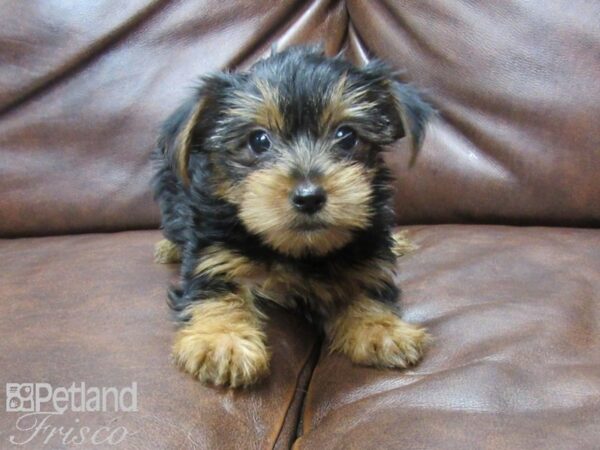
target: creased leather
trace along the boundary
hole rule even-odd
[[[152,169],[149,156],[160,124],[190,92],[200,75],[212,71],[243,66],[269,52],[272,43],[281,36],[282,45],[310,41],[324,41],[328,49],[340,47],[347,21],[344,5],[338,1],[229,2],[209,1],[137,1],[116,8],[113,2],[82,2],[68,7],[36,6],[14,1],[2,10],[0,22],[0,236],[23,236],[154,228],[158,225],[158,211],[152,200],[149,185]]]
[[[396,209],[399,223],[493,223],[592,226],[600,225],[600,183],[596,174],[600,171],[600,68],[600,3],[581,0],[487,2],[421,0],[393,1],[348,0],[347,5],[356,39],[351,40],[354,54],[364,53],[386,59],[403,71],[401,78],[420,87],[438,110],[438,120],[432,122],[419,159],[413,168],[409,168],[410,153],[403,142],[395,146],[388,158],[397,177]]]
[[[269,52],[272,44],[280,46],[321,41],[330,55],[344,48],[349,57],[362,63],[377,55],[403,71],[401,78],[420,87],[440,114],[431,124],[417,165],[408,167],[410,153],[402,141],[386,156],[397,178],[396,207],[400,224],[459,222],[592,226],[600,224],[600,186],[596,175],[600,168],[600,114],[599,7],[597,2],[559,0],[551,4],[517,1],[499,5],[468,2],[327,0],[270,2],[162,1],[136,0],[116,9],[112,2],[85,2],[61,8],[56,2],[43,6],[26,2],[8,2],[0,18],[0,212],[0,236],[21,236],[148,228],[158,225],[158,212],[151,199],[148,181],[152,169],[148,158],[160,123],[188,93],[197,76],[210,71],[245,67]]]

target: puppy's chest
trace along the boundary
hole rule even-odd
[[[254,266],[252,271],[244,276],[238,277],[237,282],[250,290],[260,297],[265,298],[287,308],[296,308],[300,302],[314,310],[325,313],[350,297],[351,291],[346,281],[332,277],[314,277],[308,276],[283,265],[276,264],[268,267],[258,265]]]
[[[353,274],[339,268],[321,267],[308,274],[305,267],[303,271],[290,264],[276,262],[268,263],[257,262],[230,249],[215,245],[204,249],[199,258],[195,270],[195,274],[219,278],[232,282],[260,297],[267,299],[288,308],[295,308],[299,302],[316,312],[326,313],[332,310],[337,306],[350,300],[357,292],[361,285],[361,281],[367,271]]]

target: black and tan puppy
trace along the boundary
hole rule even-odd
[[[407,134],[416,150],[419,146],[430,109],[411,87],[395,81],[389,68],[377,61],[359,69],[340,58],[328,58],[314,49],[292,48],[264,59],[245,72],[206,75],[192,97],[165,123],[156,156],[160,164],[154,180],[155,196],[160,206],[165,239],[157,245],[156,256],[159,262],[182,261],[182,285],[169,291],[170,304],[183,322],[173,348],[176,363],[202,381],[218,385],[243,386],[253,383],[268,372],[269,356],[259,302],[270,301],[308,314],[325,331],[331,350],[342,352],[355,363],[383,367],[405,367],[419,361],[427,335],[424,330],[401,320],[396,304],[398,293],[393,281],[395,262],[391,229],[394,223],[390,189],[390,176],[381,159],[382,148]]]

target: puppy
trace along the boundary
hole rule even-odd
[[[425,123],[432,110],[410,86],[395,81],[392,71],[380,61],[358,68],[340,58],[328,58],[317,50],[298,47],[275,54],[240,73],[221,73],[205,76],[192,96],[165,122],[155,155],[158,168],[152,184],[162,215],[162,228],[166,238],[156,246],[156,260],[163,263],[181,261],[181,286],[169,289],[169,302],[182,322],[172,350],[178,365],[201,381],[215,385],[248,386],[268,373],[270,355],[263,326],[265,319],[260,302],[271,302],[303,312],[324,330],[331,350],[341,352],[357,364],[402,369],[419,361],[427,338],[426,330],[402,321],[397,306],[398,290],[394,283],[395,261],[390,176],[380,157],[384,147],[407,134],[416,152],[423,137]]]

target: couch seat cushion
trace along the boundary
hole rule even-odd
[[[176,266],[155,265],[152,259],[153,245],[161,236],[156,230],[121,233],[21,239],[0,241],[0,432],[0,448],[10,448],[11,437],[24,448],[44,448],[44,439],[49,439],[46,447],[112,448],[105,440],[109,432],[123,426],[129,434],[116,448],[288,448],[294,436],[301,402],[314,357],[315,333],[296,317],[279,311],[273,311],[268,331],[273,356],[271,377],[255,388],[247,391],[232,392],[205,387],[173,366],[168,357],[175,327],[165,300],[167,283],[176,276]],[[33,421],[37,419],[39,425],[45,415],[17,420],[25,413],[5,412],[5,383],[49,383],[53,388],[83,383],[88,387],[130,387],[137,382],[137,412],[67,412],[47,418],[48,429],[34,436]],[[90,429],[83,444],[76,445],[58,432],[62,425],[64,434],[72,427],[76,438],[84,426]],[[95,447],[91,434],[97,431],[96,440],[104,444]],[[122,433],[118,430],[112,439],[118,441]],[[55,435],[47,438],[55,427]]]
[[[580,229],[521,228],[490,226],[428,226],[411,228],[409,235],[420,248],[399,260],[398,284],[402,287],[405,318],[428,326],[435,340],[421,365],[409,371],[385,371],[353,366],[343,357],[323,352],[313,374],[307,395],[303,418],[303,436],[296,443],[296,449],[393,449],[537,448],[552,449],[598,448],[600,439],[600,231]]]

